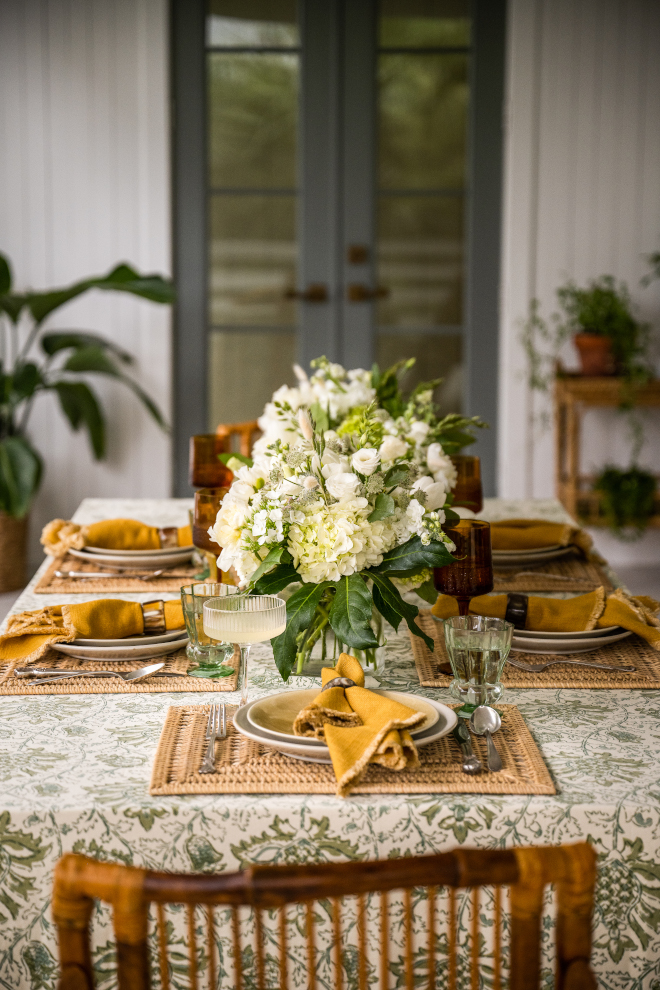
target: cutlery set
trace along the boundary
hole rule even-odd
[[[481,705],[473,711],[469,721],[470,727],[475,735],[485,735],[487,742],[487,767],[490,772],[497,772],[502,770],[503,764],[499,753],[492,737],[501,727],[501,719],[497,711],[486,705]],[[481,762],[474,752],[470,732],[464,719],[460,719],[453,731],[453,735],[461,750],[462,756],[462,771],[469,775],[478,775],[483,769]]]
[[[51,669],[43,668],[17,668],[13,671],[16,677],[34,677],[37,684],[44,684],[55,683],[61,680],[78,677],[104,678],[113,677],[129,682],[133,682],[149,676],[166,677],[181,677],[180,673],[162,670],[165,662],[161,662],[143,667],[132,671],[122,672],[99,670],[84,670],[74,671],[55,668]]]

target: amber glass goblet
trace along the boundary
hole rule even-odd
[[[219,437],[215,434],[201,434],[190,437],[189,456],[189,482],[192,488],[219,488],[231,485],[233,475],[229,468],[219,460],[219,455],[229,451],[229,439],[225,437]]]
[[[457,471],[457,481],[452,491],[454,498],[453,505],[454,509],[459,507],[469,509],[476,513],[480,512],[483,507],[483,497],[480,466],[480,458],[472,455],[455,455],[450,458]]]
[[[488,522],[471,519],[461,519],[444,527],[445,531],[456,546],[454,553],[455,563],[434,569],[434,585],[439,592],[455,597],[458,602],[460,615],[468,615],[470,599],[490,592],[493,588],[493,571],[491,545],[490,526]]]
[[[223,498],[229,489],[225,487],[202,488],[195,493],[194,500],[194,511],[192,525],[194,546],[204,553],[209,566],[209,581],[218,581],[217,558],[221,551],[221,547],[209,537],[208,530],[214,523]],[[233,583],[226,579],[224,583]]]

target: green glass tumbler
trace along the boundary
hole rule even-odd
[[[203,604],[211,598],[240,594],[240,589],[234,585],[210,582],[181,586],[181,597],[183,614],[189,641],[186,651],[190,658],[205,666],[221,666],[233,653],[233,644],[219,644],[212,641],[203,631]]]
[[[478,705],[489,705],[500,700],[503,692],[501,681],[502,671],[510,651],[514,626],[505,620],[477,615],[463,615],[444,619],[445,643],[454,676],[450,689],[452,696],[465,704],[457,713],[466,718]]]

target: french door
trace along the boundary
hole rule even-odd
[[[443,377],[435,398],[444,409],[482,414],[494,427],[497,344],[497,303],[501,96],[502,7],[485,0],[483,17],[462,0],[212,0],[174,0],[172,44],[174,77],[175,273],[179,290],[176,337],[175,466],[177,493],[186,494],[186,445],[189,434],[214,429],[217,423],[255,418],[278,385],[294,382],[291,366],[295,360],[304,366],[322,353],[348,367],[386,366],[405,356],[418,358],[407,383]],[[491,246],[473,250],[476,206],[481,210],[479,237]],[[490,160],[480,179],[476,164],[488,141]],[[486,479],[495,450],[484,448]],[[480,102],[485,106],[493,104],[476,130]],[[491,66],[479,74],[476,62],[486,63],[490,51]]]

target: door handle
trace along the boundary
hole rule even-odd
[[[348,301],[356,303],[372,301],[379,298],[384,298],[388,296],[390,292],[389,288],[382,286],[378,286],[374,288],[370,288],[360,283],[350,283],[347,288],[347,295]]]
[[[285,298],[298,300],[311,303],[319,303],[326,302],[329,298],[327,286],[322,283],[312,283],[304,290],[297,290],[292,288],[285,290]]]

